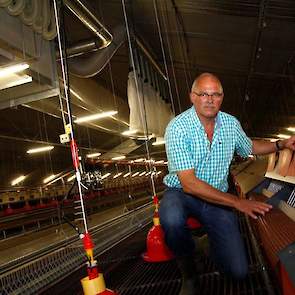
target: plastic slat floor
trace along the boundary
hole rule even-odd
[[[98,264],[101,268],[103,272],[107,287],[118,292],[121,295],[175,295],[179,293],[181,285],[181,276],[175,261],[171,261],[162,263],[147,263],[142,260],[141,255],[145,250],[145,242],[148,229],[138,233],[119,244],[98,258]],[[231,279],[219,273],[212,262],[205,255],[201,256],[197,255],[197,265],[200,270],[201,294],[208,295],[251,295],[266,295],[270,294],[263,278],[264,269],[259,264],[251,244],[247,227],[244,218],[240,218],[240,227],[247,247],[250,271],[248,276],[245,280],[238,282]],[[84,270],[77,272],[68,279],[46,291],[42,294],[83,294],[80,284],[79,279],[86,275]],[[274,294],[280,294],[276,292]]]

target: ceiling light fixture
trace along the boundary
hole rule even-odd
[[[47,146],[38,148],[30,149],[26,152],[29,154],[37,153],[46,151],[50,151],[50,150],[54,149],[54,146]]]
[[[43,180],[44,185],[45,184],[49,182],[55,178],[57,176],[53,174],[49,176]]]
[[[11,182],[12,187],[13,186],[23,181],[26,177],[27,176],[22,175],[18,177],[12,181]]]
[[[76,175],[73,175],[67,179],[67,182],[71,182],[72,180],[76,178]]]
[[[138,130],[129,130],[125,131],[120,134],[125,135],[127,136],[132,135],[138,132],[136,131]]]
[[[87,154],[86,157],[89,158],[93,158],[98,157],[102,154],[98,152],[98,153]]]
[[[12,75],[14,76],[5,79],[1,79],[0,84],[0,90],[9,88],[20,85],[27,83],[32,82],[32,77],[28,75],[18,76],[20,75]]]
[[[128,177],[131,173],[129,172],[123,175],[124,178]]]
[[[16,73],[17,73],[29,68],[29,64],[25,63],[19,63],[21,64],[16,64],[3,67],[0,67],[0,78]]]
[[[122,175],[122,172],[118,173],[112,177],[114,178],[112,179],[115,179]]]
[[[293,132],[295,132],[295,127],[288,127],[287,130]]]
[[[287,139],[291,137],[290,135],[282,134],[278,134],[277,137],[285,139]]]
[[[138,158],[140,159],[135,159],[134,162],[138,163],[141,162],[142,162],[146,159],[142,158]]]
[[[165,143],[165,141],[164,140],[160,140],[152,143],[153,146],[164,145]]]
[[[111,175],[111,173],[108,173],[104,174],[101,178],[102,180],[106,178]]]
[[[121,160],[126,158],[126,156],[119,156],[111,158],[111,160]]]
[[[109,117],[118,113],[118,111],[106,111],[108,112],[103,112],[91,115],[78,118],[73,122],[78,123],[82,123],[91,121],[96,120],[107,117]]]

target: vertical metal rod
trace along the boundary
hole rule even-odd
[[[133,69],[135,69],[135,62],[133,52],[133,50],[129,28],[129,25],[127,17],[126,9],[125,0],[121,0],[122,2],[123,11],[125,23],[126,24],[127,38],[129,47],[131,62]],[[148,144],[148,137],[147,124],[144,124],[145,141],[145,145],[147,153],[147,157],[149,160],[151,159]],[[138,78],[135,74],[135,83],[137,92],[138,100],[139,98],[139,89]],[[152,186],[154,197],[156,194],[156,192],[153,177],[152,179]],[[151,163],[149,163],[150,167],[151,169]]]
[[[66,77],[65,65],[64,67],[65,60],[63,56],[62,46],[61,43],[60,28],[58,14],[56,0],[54,0],[54,6],[55,18],[57,29],[58,44],[61,61],[59,62],[61,63],[62,75],[64,85],[64,89],[66,100],[67,110],[68,114],[68,118],[70,127],[70,131],[71,139],[74,140],[74,136],[73,125],[72,116],[69,98],[68,93],[68,85]],[[86,219],[86,215],[84,205],[82,192],[81,183],[81,174],[79,170],[79,167],[75,167],[76,171],[76,178],[78,186],[79,193],[81,205],[81,207],[85,232],[88,233],[88,228]]]

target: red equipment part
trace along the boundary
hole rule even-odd
[[[151,228],[151,229],[148,234],[146,243],[147,247],[147,252],[142,255],[143,259],[148,262],[161,262],[170,260],[174,258],[174,256],[165,243],[164,237],[164,233],[162,229],[161,225],[156,225]]]
[[[94,246],[89,233],[85,233],[83,239],[83,245],[85,250],[93,249]]]
[[[295,293],[295,286],[293,285],[291,280],[287,272],[282,264],[280,264],[280,268],[281,280],[283,295],[294,295]]]
[[[186,222],[188,227],[192,230],[198,229],[198,228],[202,227],[202,226],[199,221],[196,218],[190,217],[186,220],[188,221]]]
[[[74,139],[72,139],[70,143],[72,158],[73,164],[76,170],[79,168],[79,162],[78,149],[76,143]]]

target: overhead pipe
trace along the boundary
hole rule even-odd
[[[93,53],[87,57],[81,56],[77,56],[68,60],[68,63],[70,71],[73,75],[83,78],[87,78],[92,77],[101,72],[116,52],[125,41],[126,39],[126,32],[124,26],[118,26],[113,30],[113,34],[112,43],[107,47],[102,48],[102,47],[97,48],[96,46],[96,42],[85,43],[77,46],[71,52],[70,48],[70,54],[78,55],[78,50],[81,49],[82,51],[87,50],[95,50],[94,46],[98,49],[103,48]]]
[[[64,0],[65,4],[74,15],[92,32],[101,40],[102,44],[100,44],[95,40],[83,42],[77,44],[67,50],[68,57],[76,57],[68,62],[70,70],[74,75],[85,78],[91,77],[99,73],[105,66],[118,49],[125,41],[127,37],[125,27],[121,26],[117,26],[114,30],[112,35],[103,25],[85,4],[80,0]],[[157,63],[143,44],[136,36],[135,41],[137,45],[143,52],[154,67],[165,80],[167,80],[167,78],[160,68]],[[87,58],[82,58],[78,56],[91,51],[97,51]]]
[[[100,40],[96,39],[92,39],[94,40],[84,40],[79,42],[68,48],[67,49],[67,57],[68,59],[74,57],[85,54],[86,53],[90,53],[90,52],[98,50],[100,47]]]
[[[110,45],[113,39],[112,35],[103,25],[91,11],[81,0],[64,0],[64,3],[73,14],[92,32],[102,41],[102,44],[100,48],[104,48]]]

